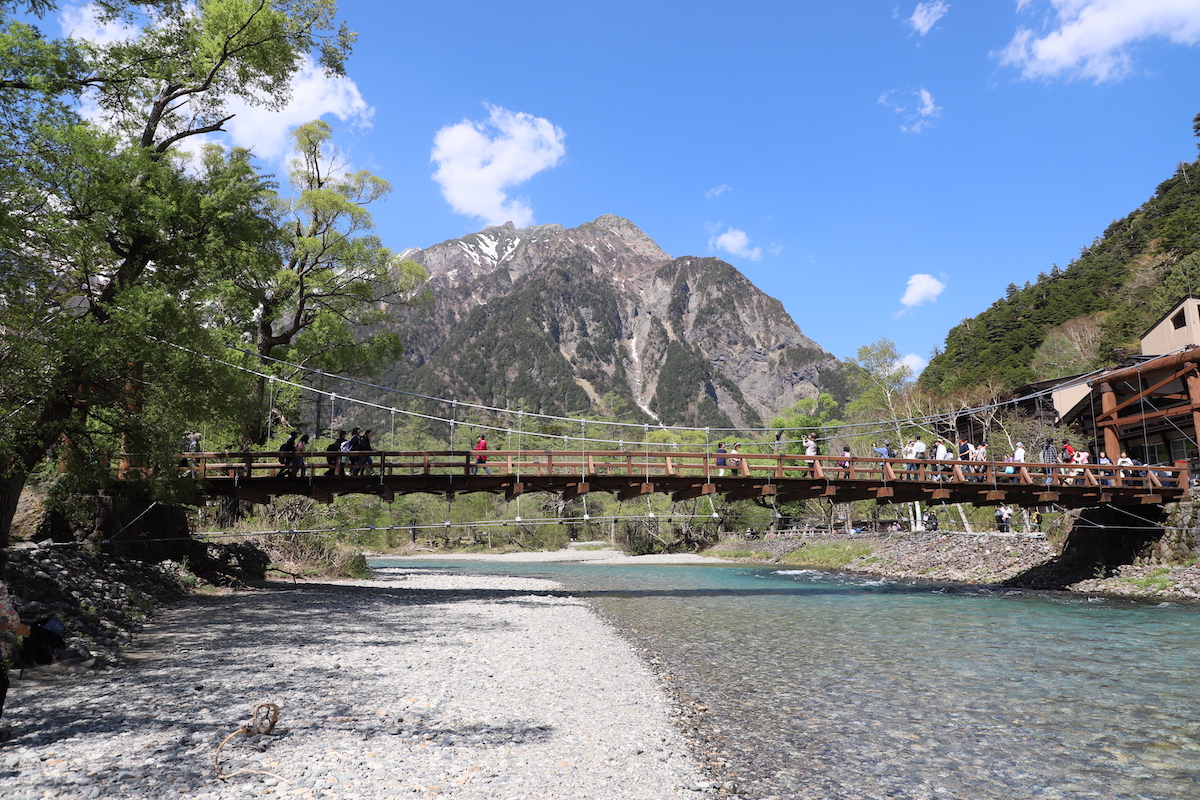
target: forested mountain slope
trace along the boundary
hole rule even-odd
[[[1153,197],[1125,218],[1114,222],[1062,271],[1057,268],[1021,288],[1011,283],[1005,297],[977,316],[963,321],[949,332],[943,350],[935,355],[920,377],[920,385],[945,392],[994,380],[1011,387],[1116,363],[1120,349],[1129,354],[1139,353],[1139,337],[1186,295],[1200,293],[1200,160],[1180,165],[1175,174],[1158,186]]]

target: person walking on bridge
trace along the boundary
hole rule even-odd
[[[299,438],[296,444],[295,466],[293,470],[295,477],[305,478],[306,474],[306,463],[305,454],[307,450],[310,439],[309,434],[303,434]]]
[[[296,443],[298,432],[294,430],[289,433],[285,442],[281,444],[279,449],[280,453],[279,460],[283,467],[277,474],[277,477],[295,477],[296,473],[296,455],[297,447]]]
[[[487,442],[484,434],[480,434],[477,442],[473,449],[476,453],[475,460],[475,464],[472,470],[472,475],[477,475],[481,466],[485,473],[490,476],[490,469],[486,466],[487,462],[486,452],[488,448]]]
[[[814,478],[816,477],[815,463],[819,450],[817,442],[815,438],[812,434],[806,434],[803,439],[803,443],[805,450],[805,454],[808,458],[807,465],[809,472],[809,477]]]
[[[1051,440],[1047,439],[1044,443],[1041,452],[1041,462],[1048,465],[1055,464],[1058,460],[1058,452],[1054,444]],[[1052,484],[1053,480],[1054,469],[1050,466],[1046,466],[1044,483],[1048,486]]]
[[[332,476],[341,472],[340,465],[342,446],[347,440],[345,430],[339,430],[337,438],[327,446],[326,451],[332,455],[326,455],[326,460],[327,468],[325,472],[325,476]]]

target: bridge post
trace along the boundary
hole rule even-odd
[[[1108,382],[1102,382],[1100,386],[1101,394],[1101,419],[1099,423],[1103,431],[1105,452],[1114,464],[1119,457],[1122,450],[1116,425],[1116,410],[1118,403],[1114,390]]]

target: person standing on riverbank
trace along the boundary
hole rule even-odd
[[[5,579],[5,574],[8,562],[6,551],[0,550],[0,636],[8,637],[13,634],[17,636],[29,636],[30,628],[21,622],[16,608],[9,596]],[[10,649],[13,655],[12,660],[15,664],[17,651],[15,644],[10,648],[8,641],[3,641],[3,648],[0,652],[0,718],[2,716],[9,684],[8,676],[9,656]],[[0,726],[0,740],[8,738],[6,728]]]

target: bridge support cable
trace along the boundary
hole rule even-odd
[[[867,435],[890,431],[898,426],[933,424],[961,414],[963,409],[953,414],[936,414],[866,423],[850,423],[830,429],[831,435]],[[334,374],[334,380],[443,404],[460,404],[468,408],[504,415],[514,414],[511,409],[468,403],[409,392]],[[966,411],[978,412],[1001,408],[1045,396],[1062,389],[1085,384],[1103,370],[1096,370],[1021,397],[983,405]],[[275,376],[237,364],[155,337],[147,337],[163,344],[189,353],[197,357],[265,378],[319,394],[331,394],[322,390],[291,381],[280,379]],[[327,374],[315,368],[257,354],[232,345],[225,345],[231,350],[253,356],[261,360],[284,365],[295,371],[323,376]],[[372,402],[346,397],[352,403],[429,420],[439,420],[436,416],[403,409],[389,408]],[[779,434],[782,430],[723,428],[718,430],[743,433]],[[578,421],[578,419],[537,413],[536,418],[558,421]],[[699,431],[698,427],[662,425],[663,430],[682,431]],[[637,424],[608,421],[612,426],[633,426]],[[773,444],[777,439],[759,441],[746,444]],[[605,444],[614,443],[610,438]]]

